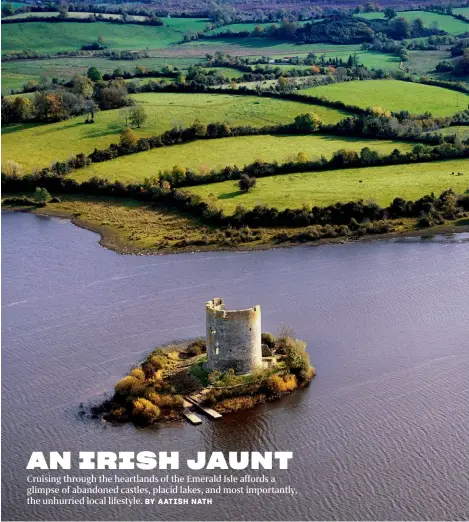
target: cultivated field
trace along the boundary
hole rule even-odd
[[[460,193],[465,192],[469,184],[469,162],[465,160],[449,160],[451,161],[342,170],[314,173],[315,172],[258,178],[256,187],[247,193],[241,193],[234,181],[210,184],[187,189],[207,199],[209,198],[228,213],[232,213],[239,204],[249,208],[262,204],[280,209],[291,208],[301,208],[302,204],[324,206],[339,202],[359,200],[373,200],[382,205],[388,205],[396,196],[414,200],[432,192],[438,194],[450,188]],[[463,176],[457,176],[457,172],[463,172]]]
[[[303,94],[310,94],[316,96],[323,96],[331,100],[340,100],[346,103],[359,106],[365,108],[379,106],[395,112],[406,110],[413,114],[422,114],[429,111],[434,116],[448,116],[465,109],[469,103],[469,96],[458,92],[443,88],[395,80],[378,80],[374,81],[358,81],[346,83],[338,83],[326,86],[315,87],[303,90]]]
[[[142,181],[147,177],[156,176],[160,170],[169,169],[176,165],[200,172],[207,172],[211,169],[220,169],[227,165],[236,165],[240,168],[256,160],[285,162],[290,160],[298,162],[298,153],[304,153],[308,159],[319,159],[322,155],[329,159],[333,153],[340,149],[360,151],[364,146],[389,155],[396,147],[403,152],[411,150],[410,144],[394,141],[339,138],[319,135],[301,136],[273,136],[265,135],[227,138],[214,140],[205,140],[153,150],[119,158],[103,163],[93,164],[89,167],[75,172],[72,177],[81,181],[95,176],[128,183]]]
[[[148,120],[141,129],[135,129],[136,134],[142,137],[160,134],[166,130],[179,125],[191,125],[197,117],[204,123],[225,121],[233,125],[242,125],[263,126],[288,122],[292,121],[296,115],[307,112],[314,112],[325,122],[336,122],[345,117],[344,113],[323,107],[281,100],[265,98],[260,99],[254,96],[237,96],[210,94],[150,94],[135,94],[136,101],[143,104],[148,114]],[[101,149],[118,142],[123,126],[119,109],[97,113],[95,119],[96,123],[91,125],[84,123],[85,117],[78,117],[52,124],[43,125],[27,124],[12,125],[4,129],[2,140],[2,161],[11,160],[17,161],[28,171],[34,168],[49,166],[52,161],[69,159],[70,155],[82,152],[89,154],[96,148]]]
[[[147,26],[128,24],[121,25],[104,22],[83,23],[79,22],[58,22],[54,23],[40,22],[17,23],[2,26],[2,42],[3,52],[31,49],[41,53],[56,53],[62,51],[80,50],[83,45],[92,43],[97,41],[99,34],[103,37],[104,44],[110,49],[140,50],[165,48],[182,40],[184,33],[190,30],[199,30],[204,28],[207,20],[201,19],[173,18],[164,20],[164,26]]]

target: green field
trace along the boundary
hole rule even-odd
[[[270,27],[273,23],[262,23],[258,24],[254,23],[237,23],[235,24],[230,24],[222,26],[212,30],[207,33],[209,35],[213,35],[221,33],[231,32],[235,33],[238,32],[247,31],[252,32],[257,25],[261,26],[265,29]]]
[[[455,135],[461,139],[464,140],[469,139],[469,126],[453,126],[445,128],[444,128],[437,131],[434,131],[445,136],[451,135]]]
[[[12,90],[19,90],[30,80],[39,81],[42,76],[49,78],[69,79],[78,74],[85,74],[90,66],[95,66],[103,73],[111,73],[118,68],[122,71],[134,72],[137,65],[141,65],[150,70],[159,70],[163,65],[168,64],[183,69],[201,62],[201,58],[161,58],[157,57],[135,60],[112,60],[96,57],[66,57],[66,58],[12,61],[2,63],[2,94],[9,94]]]
[[[455,14],[463,15],[464,16],[469,17],[469,7],[463,7],[459,8],[452,8],[452,12]]]
[[[14,19],[19,19],[31,17],[45,18],[50,17],[55,17],[59,15],[59,11],[51,11],[47,12],[33,12],[19,13],[12,16],[7,17],[9,20]],[[94,14],[90,12],[77,12],[69,11],[69,18],[88,18]],[[121,19],[122,16],[120,14],[106,13],[96,13],[106,19]],[[144,16],[134,15],[128,16],[128,21],[136,20],[137,21],[143,21],[148,18]]]
[[[102,22],[87,23],[73,22],[61,22],[55,23],[39,22],[19,23],[4,25],[2,29],[2,44],[3,52],[31,49],[41,53],[56,53],[60,51],[79,50],[83,45],[96,42],[99,34],[103,37],[104,44],[110,49],[142,50],[166,48],[179,41],[183,38],[184,33],[190,30],[204,29],[207,19],[172,18],[164,20],[164,26],[119,25]]]
[[[209,35],[215,35],[221,33],[232,32],[234,33],[246,31],[252,32],[255,27],[259,26],[265,29],[269,28],[274,24],[279,25],[279,22],[271,22],[269,23],[237,23],[225,25],[212,30],[207,33]],[[303,25],[310,22],[306,21],[300,21],[297,25]]]
[[[376,80],[374,81],[357,81],[345,83],[339,83],[302,90],[302,93],[317,96],[324,96],[331,100],[340,100],[348,104],[356,105],[364,108],[378,106],[395,112],[406,110],[414,114],[422,114],[426,112],[431,112],[433,116],[444,116],[451,115],[466,108],[469,103],[469,96],[458,92],[443,88],[395,80]]]
[[[164,81],[166,84],[171,83],[175,81],[175,78],[171,77],[147,77],[143,78],[133,78],[124,80],[126,84],[131,83],[135,84],[138,87],[142,87],[140,86],[146,85],[151,82],[159,82]]]
[[[459,20],[449,15],[444,15],[432,12],[422,11],[409,11],[405,12],[398,12],[398,16],[402,16],[410,22],[418,18],[422,20],[425,26],[430,28],[435,27],[448,33],[455,35],[462,34],[469,31],[469,24]]]
[[[411,22],[417,18],[421,19],[426,27],[431,28],[435,27],[450,34],[458,35],[469,31],[468,24],[449,15],[443,15],[438,13],[427,11],[400,11],[396,13],[398,17],[402,17]],[[355,16],[371,20],[384,18],[384,12],[372,12],[370,13],[362,13],[355,15]],[[461,10],[455,9],[452,10],[457,14]],[[464,12],[459,13],[464,15]],[[469,10],[469,8],[462,8]]]
[[[290,208],[301,208],[302,204],[324,206],[339,202],[359,200],[373,200],[386,207],[396,196],[414,200],[433,191],[438,194],[447,189],[451,188],[457,192],[462,193],[469,188],[469,162],[465,160],[449,160],[451,161],[403,165],[375,167],[359,169],[348,169],[316,173],[312,172],[263,178],[258,178],[256,187],[246,194],[241,193],[234,181],[204,185],[199,187],[191,187],[190,191],[208,199],[216,198],[217,205],[231,214],[239,204],[249,208],[263,204],[281,209]],[[463,176],[452,175],[452,173],[463,172]]]
[[[159,134],[177,125],[191,125],[196,117],[203,122],[225,121],[233,125],[246,125],[261,126],[289,122],[299,113],[314,112],[325,122],[335,122],[345,117],[344,113],[323,107],[275,99],[246,96],[237,96],[210,94],[150,94],[135,94],[135,99],[144,105],[149,116],[148,120],[141,129],[136,129],[136,133],[143,137]],[[27,170],[50,165],[52,161],[69,159],[70,155],[82,152],[89,154],[96,148],[101,149],[114,142],[118,142],[123,125],[119,117],[119,109],[97,113],[94,125],[84,124],[85,116],[47,125],[21,124],[3,128],[2,145],[2,161],[11,160],[17,161]]]
[[[238,78],[242,77],[244,73],[236,69],[228,67],[216,67],[212,68],[204,68],[208,71],[214,71],[221,74],[226,77],[229,78]]]
[[[160,170],[170,169],[176,165],[204,172],[210,169],[220,169],[227,165],[236,165],[240,168],[256,160],[285,162],[290,160],[297,161],[298,152],[304,152],[309,159],[318,159],[323,155],[329,159],[336,150],[345,149],[359,151],[366,146],[386,154],[390,153],[396,148],[404,152],[411,149],[410,144],[394,141],[340,138],[319,135],[299,136],[251,136],[199,141],[186,144],[152,150],[93,165],[73,174],[74,178],[81,181],[96,176],[112,180],[116,179],[125,183],[141,181],[145,178],[157,175]]]

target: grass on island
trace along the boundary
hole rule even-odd
[[[141,129],[134,129],[139,137],[157,135],[177,125],[191,125],[197,117],[204,123],[225,121],[232,125],[243,125],[262,126],[293,121],[296,115],[306,112],[314,112],[325,122],[336,122],[344,117],[344,113],[323,107],[277,99],[217,94],[202,94],[151,93],[135,95],[136,102],[143,104],[148,114],[148,120]],[[13,160],[21,164],[27,172],[34,168],[50,166],[53,161],[67,159],[73,154],[82,153],[89,154],[96,148],[101,149],[119,141],[119,135],[123,128],[119,110],[97,112],[94,125],[84,124],[85,117],[81,116],[57,123],[44,125],[28,124],[11,125],[3,129],[2,144],[2,162]]]
[[[385,154],[390,154],[396,147],[403,152],[411,150],[412,145],[404,142],[381,140],[371,140],[356,138],[343,138],[321,135],[297,136],[276,136],[265,135],[255,136],[234,137],[214,140],[203,140],[185,144],[156,149],[119,158],[106,162],[94,164],[87,168],[76,171],[72,175],[76,180],[83,181],[94,176],[129,183],[142,181],[147,177],[156,176],[160,170],[170,169],[176,165],[192,169],[197,172],[206,172],[212,169],[220,169],[227,165],[236,165],[240,168],[256,160],[285,162],[291,160],[297,161],[300,152],[305,154],[308,159],[319,158],[323,155],[329,159],[338,149],[345,149],[359,151],[366,146]]]
[[[431,112],[433,116],[448,116],[467,108],[469,101],[469,95],[450,90],[444,88],[396,80],[370,80],[366,81],[356,81],[309,88],[300,92],[314,96],[323,96],[331,100],[339,100],[349,104],[356,105],[364,108],[378,106],[397,112],[406,110],[413,114],[422,114],[426,112]]]
[[[184,33],[190,30],[194,31],[203,30],[208,20],[200,18],[164,18],[164,26],[147,26],[131,24],[115,24],[104,22],[56,22],[52,23],[44,22],[29,22],[4,25],[2,29],[2,51],[4,52],[32,49],[40,53],[56,53],[62,51],[76,51],[86,44],[90,44],[97,41],[99,35],[103,36],[103,43],[110,49],[142,50],[153,49],[164,49],[182,40]]]
[[[428,11],[397,11],[397,17],[402,17],[411,22],[418,18],[421,19],[426,27],[431,28],[435,27],[450,34],[458,35],[469,31],[468,24],[451,16]],[[382,19],[384,18],[384,12],[373,12],[369,13],[359,13],[354,16],[364,18],[369,20]],[[453,12],[456,14],[464,14],[461,9],[453,8]],[[464,9],[469,9],[469,8],[461,8]]]
[[[232,181],[204,185],[187,189],[207,200],[211,200],[228,214],[232,213],[239,204],[249,208],[262,204],[280,209],[291,208],[301,208],[302,204],[324,206],[340,202],[355,201],[359,199],[376,201],[380,206],[388,206],[395,197],[414,200],[432,192],[438,195],[451,187],[456,193],[463,193],[469,189],[469,162],[465,160],[450,160],[448,161],[375,167],[282,175],[257,179],[256,187],[247,193],[241,193],[236,183]],[[462,172],[463,176],[457,176],[458,172]]]

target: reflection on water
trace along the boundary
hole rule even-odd
[[[120,256],[96,245],[97,236],[63,221],[14,213],[3,215],[3,327],[2,398],[3,517],[7,519],[112,520],[327,519],[468,519],[469,369],[469,235],[400,240],[243,253],[206,253],[159,257]],[[109,426],[82,420],[76,415],[79,403],[100,398],[134,363],[157,344],[204,334],[204,302],[221,295],[232,308],[262,305],[264,331],[275,331],[281,323],[293,327],[300,338],[305,339],[318,374],[311,386],[280,401],[194,428],[182,422],[151,430],[138,430],[131,426]],[[25,467],[31,451],[49,451],[180,451],[182,462],[199,451],[284,450],[295,452],[291,470],[276,473],[279,484],[292,484],[300,493],[293,498],[219,497],[212,506],[158,506],[158,512],[145,506],[41,507],[24,505]]]

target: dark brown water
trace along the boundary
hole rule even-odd
[[[435,519],[469,519],[469,235],[394,241],[241,253],[208,253],[155,257],[121,256],[97,246],[97,236],[63,221],[22,214],[3,215],[3,257],[2,464],[3,470],[2,507],[4,520],[176,520]],[[78,418],[78,403],[99,398],[139,359],[157,344],[204,334],[204,302],[215,296],[224,297],[230,307],[262,306],[264,331],[275,331],[281,322],[294,328],[298,336],[306,341],[318,375],[310,387],[279,402],[195,427],[183,423],[154,430],[137,430],[133,426],[111,427]],[[104,507],[29,507],[25,505],[25,467],[31,451],[181,451],[181,459],[191,458],[196,451],[294,451],[291,469],[276,474],[280,483],[295,486],[300,493],[295,498],[219,497],[212,506]]]

